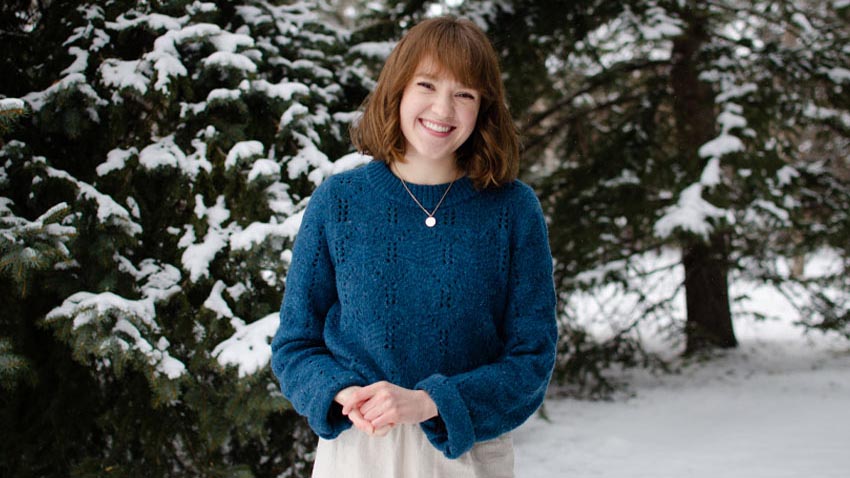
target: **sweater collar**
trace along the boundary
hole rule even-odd
[[[393,173],[385,162],[375,159],[366,165],[369,183],[386,195],[389,199],[398,202],[410,203],[415,206],[414,202],[402,184],[400,178]],[[434,185],[425,185],[406,182],[407,186],[426,209],[432,210],[443,196],[450,183]],[[442,207],[462,202],[478,193],[472,182],[466,175],[455,181],[443,202]]]

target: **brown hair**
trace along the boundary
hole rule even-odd
[[[506,104],[498,57],[486,34],[471,21],[449,17],[439,17],[425,20],[413,27],[394,48],[381,71],[376,87],[362,104],[363,116],[350,127],[350,134],[353,144],[359,151],[391,164],[404,158],[406,142],[400,127],[399,108],[403,92],[422,60],[429,58],[442,70],[453,76],[456,81],[478,91],[481,99],[476,126],[469,138],[456,150],[458,167],[466,173],[478,189],[503,185],[515,179],[518,173],[519,151],[517,134]]]

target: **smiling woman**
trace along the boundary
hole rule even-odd
[[[496,54],[483,32],[470,22],[446,17],[428,20],[411,29],[390,55],[373,92],[365,103],[363,117],[351,130],[355,146],[376,158],[366,166],[331,177],[317,188],[306,210],[294,247],[278,329],[272,344],[272,364],[284,394],[319,436],[313,477],[513,477],[513,451],[510,432],[526,420],[541,404],[554,364],[556,333],[552,262],[542,210],[532,189],[515,178],[518,164],[517,138],[505,102]]]
[[[477,100],[475,123],[468,137],[457,146],[454,155],[459,169],[470,178],[478,189],[501,186],[515,179],[518,172],[519,156],[518,139],[513,121],[507,108],[498,57],[485,34],[471,22],[448,20],[444,17],[425,21],[409,31],[392,52],[380,74],[377,86],[364,103],[362,119],[351,127],[351,139],[357,149],[389,164],[400,163],[405,159],[409,139],[400,115],[402,99],[409,99],[413,87],[428,88],[420,83],[435,85],[434,79],[440,78],[460,90],[454,92],[464,98],[468,93]],[[420,74],[425,76],[418,81],[414,81],[414,77]],[[433,116],[425,119],[439,120]]]

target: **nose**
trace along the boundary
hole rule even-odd
[[[445,119],[451,117],[453,111],[452,94],[442,93],[437,95],[436,94],[431,107],[432,111],[441,118]]]

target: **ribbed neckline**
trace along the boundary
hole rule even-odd
[[[406,203],[416,207],[415,203],[403,186],[399,177],[394,174],[385,162],[378,160],[373,160],[366,166],[369,183],[386,195],[391,201]],[[426,209],[432,210],[446,191],[450,183],[434,185],[425,185],[413,183],[406,181],[407,186]],[[442,204],[440,208],[461,202],[477,194],[472,182],[466,175],[455,181],[451,189]]]

